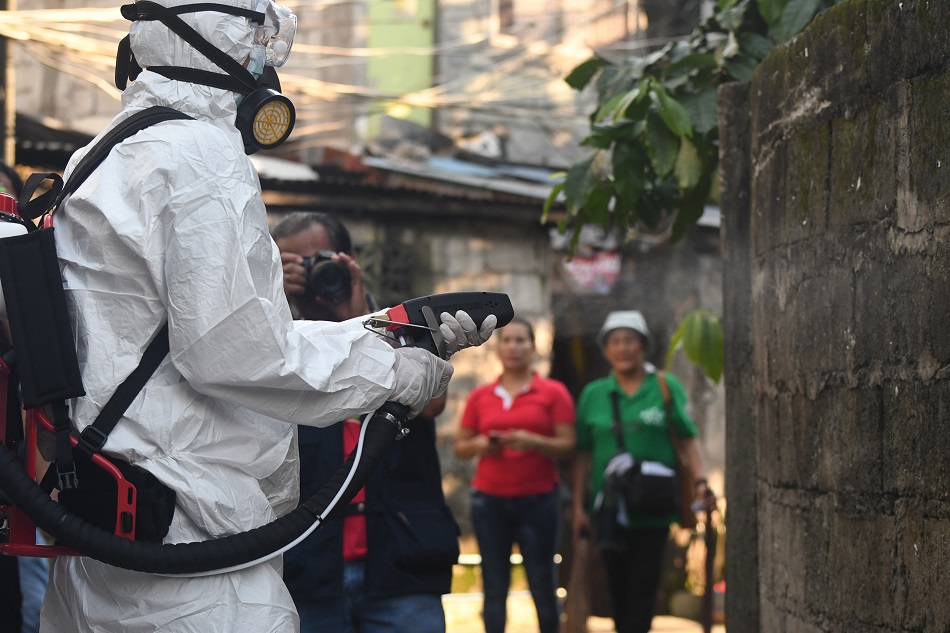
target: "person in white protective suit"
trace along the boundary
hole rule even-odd
[[[170,78],[148,70],[148,66],[179,66],[221,73],[220,69],[158,21],[135,21],[131,28],[131,49],[144,71],[124,90],[121,112],[108,128],[152,105],[170,106],[198,120],[159,122],[121,143],[55,215],[56,241],[86,394],[71,403],[74,432],[88,426],[122,380],[137,366],[145,348],[167,319],[171,350],[109,437],[103,452],[144,468],[177,492],[176,509],[165,543],[200,541],[250,530],[292,510],[297,504],[298,472],[295,424],[326,425],[370,411],[389,399],[406,404],[415,414],[448,384],[452,365],[420,349],[394,349],[357,319],[340,323],[293,321],[283,289],[281,260],[268,230],[259,182],[234,123],[238,93]],[[43,631],[189,632],[296,631],[298,615],[281,579],[280,558],[236,572],[196,578],[158,576],[119,569],[86,557],[57,557],[42,613]],[[245,63],[253,50],[249,18],[212,11],[183,13],[179,17],[234,60]],[[442,327],[452,350],[485,342],[495,323],[489,316],[479,332],[463,312]],[[229,5],[253,9],[257,0],[216,0]],[[67,177],[86,150],[80,150],[67,167]],[[179,0],[159,0],[163,6],[187,4]]]

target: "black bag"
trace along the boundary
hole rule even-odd
[[[458,561],[459,551],[459,528],[447,506],[440,508],[424,508],[396,510],[388,509],[383,513],[392,539],[390,543],[393,559],[397,566],[416,569],[450,567]]]
[[[605,486],[609,484],[624,501],[628,515],[637,517],[660,518],[672,515],[679,511],[680,503],[680,489],[677,471],[662,464],[647,461],[635,460],[631,456],[629,468],[615,468],[605,478]],[[613,428],[620,453],[613,459],[621,459],[625,456],[629,456],[623,437],[617,392],[611,392],[614,417]],[[614,460],[608,463],[609,470]]]
[[[68,510],[85,521],[109,532],[114,532],[117,512],[117,485],[112,476],[75,448],[73,454],[78,478],[81,483],[79,487],[58,492],[58,501]],[[135,541],[161,542],[167,534],[174,514],[176,495],[175,491],[162,484],[155,476],[143,469],[120,460],[102,456],[118,468],[122,474],[136,489],[136,500]]]
[[[626,472],[610,477],[612,484],[621,494],[627,511],[630,516],[659,518],[675,514],[679,509],[679,484],[675,470],[670,474],[657,474],[651,471],[655,463],[636,460]]]

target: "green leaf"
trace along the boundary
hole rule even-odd
[[[749,55],[757,60],[761,61],[770,53],[774,46],[772,41],[766,37],[756,33],[744,33],[739,38],[739,42],[742,50]]]
[[[763,18],[770,27],[776,24],[780,19],[785,10],[789,0],[757,0],[759,11]]]
[[[749,9],[749,0],[742,0],[734,6],[715,14],[715,19],[724,30],[732,32],[741,30]]]
[[[670,241],[674,243],[680,240],[696,223],[703,212],[703,205],[701,201],[697,203],[694,196],[688,196],[681,199],[677,207],[677,213],[671,230]],[[701,188],[705,190],[706,186]]]
[[[723,339],[721,322],[718,316],[706,309],[699,309],[690,313],[683,319],[671,338],[666,360],[666,367],[669,371],[677,349],[683,349],[688,359],[717,384],[721,378],[723,366]]]
[[[563,181],[554,186],[544,202],[541,223],[543,224],[547,223],[550,213],[552,207],[563,190],[565,185]]]
[[[678,149],[679,137],[675,135],[657,114],[650,114],[646,128],[646,138],[652,165],[656,174],[662,177],[670,173],[674,165]]]
[[[694,54],[696,52],[693,48],[687,41],[679,40],[675,40],[670,43],[665,61],[667,69],[671,65],[675,64],[682,60],[683,58]]]
[[[646,119],[650,106],[650,100],[647,98],[645,90],[637,89],[635,98],[630,102],[622,113],[625,118],[634,121],[642,121]]]
[[[803,30],[815,15],[818,9],[820,0],[791,0],[785,7],[780,19],[770,28],[769,35],[778,44],[784,43]]]
[[[672,77],[682,72],[687,74],[704,69],[716,69],[718,65],[714,57],[710,54],[697,52],[686,56],[671,64],[663,70],[662,77],[667,78]]]
[[[751,80],[758,65],[758,61],[746,54],[740,54],[724,62],[724,66],[728,74],[737,81],[747,81]]]
[[[642,174],[644,167],[649,161],[645,151],[645,147],[635,139],[626,139],[617,143],[612,150],[612,165],[615,178],[634,173],[638,174]]]
[[[748,0],[743,0],[734,6],[721,12],[716,15],[717,22],[725,29],[731,32],[740,30],[745,19],[747,10],[749,5]]]
[[[623,94],[636,87],[643,73],[628,62],[620,66],[606,66],[596,78],[595,85],[600,102],[609,101],[615,94]]]
[[[626,95],[622,93],[615,95],[602,105],[601,106],[596,113],[593,120],[596,122],[601,122],[608,118],[608,117],[615,118],[615,112],[620,102],[625,99]]]
[[[716,92],[714,88],[709,88],[700,92],[677,95],[680,102],[686,110],[693,125],[695,134],[704,135],[718,127],[718,101]]]
[[[588,195],[599,185],[599,178],[594,168],[594,163],[598,153],[596,153],[570,167],[565,180],[563,191],[566,198],[568,214],[573,216],[578,214],[582,209]]]
[[[610,218],[610,202],[613,197],[613,190],[607,187],[599,187],[590,192],[585,201],[583,213],[584,223],[591,223],[598,224],[607,228]]]
[[[656,86],[654,91],[651,95],[655,94],[658,101],[658,113],[671,131],[679,137],[686,137],[692,135],[692,124],[688,113],[678,101],[669,95],[669,93],[661,86]]]
[[[604,66],[608,65],[610,62],[598,57],[594,57],[582,63],[573,69],[565,79],[569,86],[576,90],[582,90]]]
[[[638,143],[628,141],[615,144],[612,151],[612,163],[614,183],[617,199],[617,213],[621,216],[632,210],[638,197],[642,194],[644,187],[644,166],[650,159],[644,155],[644,148]]]
[[[588,135],[578,144],[582,147],[587,147],[597,149],[609,149],[615,141],[611,136],[600,133],[596,133]]]
[[[586,137],[581,143],[582,146],[592,147],[600,149],[608,149],[616,142],[620,139],[630,137],[634,132],[635,123],[628,121],[623,121],[619,124],[593,124],[591,127],[591,134]]]
[[[620,95],[614,108],[610,113],[611,116],[614,121],[624,116],[631,105],[641,98],[641,91],[639,87],[637,87]]]
[[[573,233],[571,241],[568,250],[568,260],[570,261],[573,257],[579,243],[579,239],[581,234],[582,225],[575,225],[573,228]]]
[[[682,189],[687,189],[691,188],[697,184],[701,177],[703,169],[703,165],[700,159],[696,148],[689,139],[685,138],[681,140],[679,151],[675,162],[674,173],[678,186]]]
[[[668,54],[672,46],[673,42],[669,42],[664,47],[649,54],[642,58],[646,68],[664,59]]]

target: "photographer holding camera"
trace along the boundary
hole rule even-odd
[[[458,557],[458,528],[443,496],[440,467],[435,447],[435,420],[446,404],[444,394],[430,403],[410,425],[411,432],[396,444],[338,520],[331,521],[285,555],[285,580],[300,614],[301,631],[444,633],[446,623],[440,595],[450,591],[452,568]],[[285,292],[299,318],[339,321],[362,315],[376,308],[363,286],[362,271],[354,259],[351,238],[342,223],[331,215],[314,212],[291,214],[277,224],[272,232],[283,262]],[[358,419],[324,428],[299,427],[301,498],[307,498],[330,478],[356,444],[360,428]]]
[[[339,220],[325,213],[314,212],[290,214],[276,226],[272,234],[279,248],[283,270],[285,291],[297,318],[313,320],[341,321],[366,314],[375,309],[363,287],[362,271],[353,258],[353,249],[349,233]]]

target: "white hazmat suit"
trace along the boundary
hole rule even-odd
[[[104,452],[145,468],[177,492],[177,505],[166,543],[200,541],[244,531],[265,524],[297,506],[298,472],[295,424],[326,425],[373,409],[406,387],[394,370],[396,363],[415,364],[414,385],[422,385],[413,405],[428,399],[451,374],[450,366],[437,358],[421,369],[418,357],[401,354],[356,321],[337,323],[293,321],[283,290],[280,258],[269,233],[257,175],[244,153],[241,135],[234,127],[235,93],[172,80],[146,70],[123,92],[123,109],[110,126],[153,104],[173,107],[198,120],[157,123],[119,145],[55,216],[56,240],[86,394],[70,404],[75,431],[89,425],[120,383],[136,367],[148,343],[167,319],[171,351],[107,440]],[[298,629],[295,608],[281,580],[279,560],[233,573],[197,578],[163,577],[119,569],[84,557],[60,557],[54,562],[42,618],[43,631],[189,632],[292,631]],[[145,21],[132,23],[130,45],[140,65],[174,65],[222,72],[158,21]],[[247,19],[214,12],[181,15],[215,46],[241,62],[247,57],[252,38]],[[217,0],[251,9],[252,0]],[[85,151],[71,159],[67,176]],[[165,5],[187,4],[178,0],[162,0]]]

